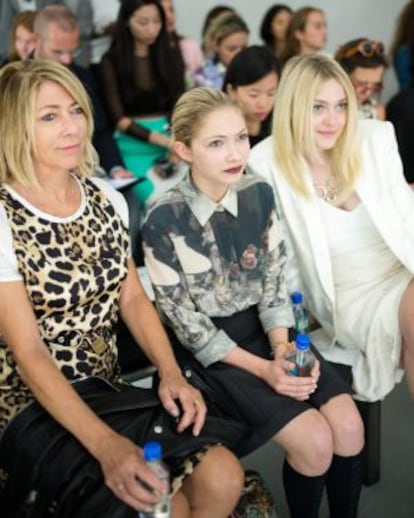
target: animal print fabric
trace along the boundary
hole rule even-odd
[[[83,192],[84,210],[78,217],[60,222],[51,221],[34,213],[11,195],[4,187],[0,187],[0,202],[4,206],[12,231],[13,243],[19,270],[34,310],[41,336],[60,369],[68,379],[73,380],[88,376],[100,376],[111,381],[118,375],[117,351],[114,327],[117,321],[119,296],[122,282],[127,273],[128,247],[128,231],[113,206],[101,190],[89,179],[78,180]],[[0,335],[0,433],[12,418],[34,398],[21,379],[15,362],[9,349]],[[84,336],[92,332],[92,340]]]

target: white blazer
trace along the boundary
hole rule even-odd
[[[316,346],[324,353],[335,343],[335,296],[330,257],[326,236],[321,219],[316,195],[306,198],[294,191],[283,177],[274,158],[272,135],[254,147],[249,158],[249,167],[254,172],[265,177],[273,187],[282,222],[284,227],[288,258],[286,266],[289,291],[299,290],[303,292],[308,307],[320,323],[323,331],[315,334],[312,338]],[[379,232],[394,254],[410,272],[414,274],[414,196],[403,175],[402,164],[399,155],[392,123],[361,119],[359,129],[362,145],[362,173],[356,184],[356,191]],[[310,173],[305,176],[310,192],[314,191]]]

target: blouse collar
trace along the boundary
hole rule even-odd
[[[181,183],[180,189],[191,210],[201,226],[204,226],[216,211],[228,211],[232,216],[237,217],[238,211],[237,188],[230,186],[222,199],[218,203],[212,200],[199,190],[192,181],[190,176],[188,173]]]

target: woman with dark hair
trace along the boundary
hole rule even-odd
[[[370,40],[366,38],[359,38],[348,42],[341,46],[335,54],[335,58],[349,75],[357,97],[359,114],[361,118],[367,118],[385,120],[385,108],[383,104],[379,102],[379,95],[383,86],[383,76],[388,64],[386,59],[382,42]]]
[[[284,51],[286,40],[286,34],[292,15],[292,9],[288,6],[284,4],[275,4],[268,9],[263,18],[260,29],[260,36],[263,41],[272,51],[279,59]]]
[[[259,46],[251,46],[240,51],[232,60],[227,69],[224,81],[224,89],[229,95],[240,107],[245,118],[251,147],[270,134],[271,116],[280,74],[280,66],[278,60],[267,47]]]
[[[154,188],[146,175],[155,160],[168,152],[170,140],[168,133],[168,117],[177,98],[184,90],[184,66],[180,50],[172,48],[166,28],[165,13],[159,0],[122,0],[115,31],[110,49],[102,59],[101,72],[103,91],[108,109],[116,128],[115,138],[126,165],[136,176],[145,179],[134,188],[140,200],[144,203]]]

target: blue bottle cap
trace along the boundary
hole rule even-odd
[[[291,300],[293,304],[299,304],[303,302],[303,296],[301,292],[293,292],[291,295]]]
[[[303,333],[297,334],[295,339],[296,347],[299,350],[305,350],[309,349],[310,345],[310,340],[308,335]]]
[[[144,445],[144,457],[145,461],[149,462],[152,461],[161,460],[162,456],[162,448],[160,443],[158,442],[149,442]]]

